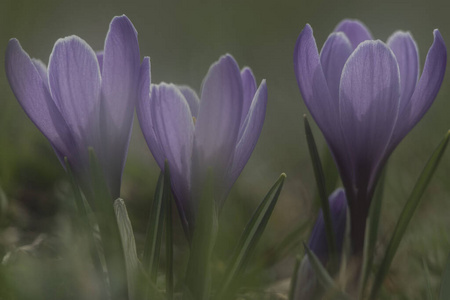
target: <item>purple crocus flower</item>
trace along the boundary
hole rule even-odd
[[[341,254],[343,245],[346,224],[347,210],[347,203],[344,189],[339,188],[329,196],[330,213],[337,244],[337,248],[338,254]],[[297,280],[294,293],[294,299],[315,299],[314,296],[318,282],[312,267],[307,256],[304,256],[297,274]],[[322,210],[321,210],[315,224],[308,242],[308,246],[311,250],[319,259],[325,267],[328,262],[328,246],[326,236],[325,225]]]
[[[373,39],[366,27],[358,21],[343,20],[328,38],[319,54],[311,26],[307,25],[299,35],[294,52],[294,67],[301,94],[309,110],[322,132],[332,152],[346,190],[351,216],[351,230],[354,253],[362,253],[366,219],[374,189],[381,170],[388,157],[398,144],[423,116],[432,104],[440,88],[444,76],[446,64],[446,48],[442,37],[438,30],[434,30],[434,41],[428,53],[422,74],[419,80],[419,59],[417,46],[410,33],[398,31],[393,34],[386,43]]]
[[[27,115],[50,142],[63,166],[66,156],[85,192],[89,192],[88,167],[89,169],[88,147],[93,147],[101,163],[111,195],[115,198],[119,197],[121,178],[130,138],[135,104],[137,100],[137,92],[140,68],[140,56],[136,30],[126,15],[112,19],[105,42],[104,51],[97,53],[83,40],[75,35],[57,40],[50,56],[48,69],[42,61],[30,57],[22,48],[17,39],[11,39],[7,45],[5,64],[7,77],[14,94]]]
[[[214,195],[218,208],[222,205],[231,187],[243,169],[255,146],[262,128],[266,110],[267,96],[266,83],[264,79],[258,88],[251,70],[245,67],[241,72],[233,56],[225,55],[212,65],[202,84],[201,98],[189,87],[163,83],[149,86],[149,68],[142,68],[140,99],[137,108],[137,115],[148,146],[160,168],[164,170],[164,160],[168,160],[171,175],[172,187],[182,222],[187,233],[192,234],[197,199],[208,174],[214,177]]]

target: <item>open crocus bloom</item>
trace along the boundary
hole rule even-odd
[[[187,233],[192,233],[198,196],[207,176],[214,176],[214,194],[218,208],[222,205],[231,187],[243,169],[255,146],[261,131],[265,115],[267,99],[267,90],[265,80],[257,87],[255,79],[250,69],[245,67],[241,72],[232,56],[226,55],[211,66],[202,86],[201,101],[190,87],[162,83],[158,85],[150,85],[148,77],[149,67],[142,69],[140,92],[140,99],[137,109],[138,118],[148,146],[160,168],[164,170],[164,160],[168,161],[171,175],[172,187],[183,225]]]
[[[309,110],[322,132],[332,152],[346,190],[351,214],[352,242],[356,252],[362,251],[366,219],[370,203],[380,171],[391,152],[423,116],[432,104],[440,88],[444,76],[446,64],[446,47],[438,30],[434,30],[434,41],[428,53],[422,74],[419,80],[419,58],[416,44],[409,32],[395,32],[386,43],[373,39],[366,27],[358,21],[343,20],[328,38],[319,54],[310,24],[305,26],[298,38],[294,53],[294,67],[301,94]]]
[[[48,69],[40,60],[30,58],[16,39],[11,39],[8,44],[5,64],[7,77],[13,92],[27,115],[50,142],[60,161],[64,164],[64,156],[67,158],[85,192],[89,190],[88,173],[88,147],[93,147],[103,168],[106,180],[112,196],[115,198],[119,197],[121,179],[130,137],[136,100],[140,69],[140,56],[136,30],[125,15],[112,19],[105,43],[104,51],[96,54],[86,42],[75,35],[57,40],[50,56]]]
[[[336,189],[329,197],[330,214],[334,232],[336,239],[337,249],[339,257],[342,252],[346,224],[347,208],[347,203],[345,193],[343,189]],[[307,255],[302,260],[300,267],[297,274],[297,282],[295,286],[294,299],[296,300],[307,299],[315,299],[315,294],[318,281]],[[322,210],[321,210],[314,226],[308,242],[308,246],[311,250],[319,259],[324,266],[326,266],[329,258],[328,253],[329,251],[326,236],[325,224]]]

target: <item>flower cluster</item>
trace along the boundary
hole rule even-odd
[[[199,238],[199,245],[206,244],[205,251],[192,246],[196,220],[200,229],[214,227],[216,219],[203,225],[199,207],[201,203],[212,203],[213,209],[220,211],[231,189],[253,152],[263,127],[268,97],[265,79],[258,84],[250,68],[240,68],[233,57],[227,53],[212,64],[203,81],[199,95],[191,87],[166,83],[152,84],[150,58],[145,56],[141,63],[137,32],[127,16],[119,16],[111,21],[102,52],[96,52],[81,38],[72,36],[60,39],[55,43],[47,67],[41,60],[30,58],[16,39],[10,39],[6,50],[5,69],[12,91],[27,115],[49,141],[61,163],[66,167],[67,162],[86,198],[95,198],[91,149],[95,152],[111,201],[118,198],[132,129],[135,110],[148,147],[165,177],[161,188],[169,200],[172,190],[184,229],[191,243],[193,261],[188,264],[188,270],[199,268],[192,273],[207,274],[199,281],[207,285],[210,281],[207,262],[197,263],[196,258],[208,260],[214,237]],[[298,37],[294,52],[294,68],[300,92],[307,107],[324,136],[339,171],[343,186],[329,197],[330,215],[320,213],[309,240],[309,247],[323,265],[330,261],[328,246],[336,238],[336,246],[329,250],[340,257],[347,223],[347,204],[349,209],[351,254],[358,258],[363,256],[366,226],[370,206],[380,174],[391,153],[431,107],[443,82],[447,59],[446,45],[439,31],[434,30],[434,41],[428,52],[421,76],[417,44],[409,32],[396,31],[386,42],[374,40],[368,29],[360,21],[344,20],[331,32],[319,53],[311,26],[307,24]],[[251,252],[265,227],[281,190],[284,180],[284,174],[255,212],[245,231],[227,276],[239,277]],[[311,299],[316,292],[317,279],[314,275],[309,258],[305,257],[300,265],[294,299]],[[110,210],[113,216],[98,222],[103,242],[116,248],[119,258],[124,260],[122,240],[112,243],[104,236],[118,237],[110,223],[117,216]],[[211,202],[200,202],[206,184],[211,184]],[[209,289],[195,285],[187,292],[194,292],[194,299]],[[109,270],[123,270],[123,265],[107,262]],[[111,288],[122,281],[109,274]],[[222,291],[225,296],[233,279],[227,279]],[[161,234],[155,234],[153,246],[160,243]],[[171,226],[167,226],[166,239],[170,241]],[[112,257],[105,248],[105,262]],[[214,235],[214,228],[203,232]],[[316,168],[321,162],[315,155]],[[120,286],[123,296],[128,292]],[[322,191],[324,206],[326,193]],[[119,208],[126,211],[122,202]]]

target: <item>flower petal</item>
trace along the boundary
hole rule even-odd
[[[200,102],[196,92],[194,90],[187,86],[178,86],[178,88],[181,92],[185,98],[189,106],[192,116],[196,118],[198,117],[198,113]]]
[[[99,66],[100,71],[102,74],[103,69],[103,65],[104,51],[97,51],[96,54]]]
[[[151,70],[150,59],[149,57],[145,57],[141,66],[139,85],[139,98],[136,111],[140,126],[148,146],[153,156],[161,170],[165,169],[164,168],[164,163],[165,157],[158,138],[156,135],[154,126],[153,122],[152,111],[152,107],[150,95],[151,79]]]
[[[188,104],[183,95],[175,85],[162,84],[158,85],[152,85],[151,90],[151,111],[155,132],[165,159],[168,160],[171,175],[172,185],[177,200],[177,204],[181,215],[186,217],[188,221],[191,220],[192,214],[191,200],[189,202],[189,182],[191,171],[191,161],[194,131],[194,125]]]
[[[13,93],[28,116],[36,126],[50,142],[57,152],[62,153],[68,157],[75,146],[70,132],[66,123],[57,107],[53,101],[50,94],[35,65],[16,39],[11,39],[8,44],[5,56],[5,68],[7,77]]]
[[[48,90],[50,91],[48,79],[48,76],[47,67],[41,60],[33,58],[31,60],[39,73],[43,82]]]
[[[347,209],[347,203],[344,189],[338,189],[329,196],[330,212],[334,231],[336,238],[338,253],[342,252],[343,241],[346,227]],[[317,278],[307,256],[304,256],[297,274],[297,281],[293,299],[297,300],[308,299],[314,299],[317,292]],[[321,260],[322,264],[326,265],[328,260],[328,248],[326,236],[324,220],[322,210],[320,212],[311,234],[308,245],[315,255]]]
[[[238,66],[234,59],[229,55],[225,55],[217,62],[211,66],[203,84],[199,113],[196,125],[195,134],[195,141],[196,155],[195,159],[198,163],[199,171],[205,171],[209,168],[213,168],[215,173],[219,174],[224,171],[230,162],[236,146],[239,131],[241,114],[242,113],[243,91],[242,82]]]
[[[241,130],[243,133],[237,144],[232,163],[227,175],[227,183],[228,185],[225,189],[225,194],[227,194],[229,190],[240,174],[250,157],[256,145],[262,129],[265,117],[267,102],[267,89],[266,82],[264,79],[258,89],[251,104],[250,108]]]
[[[342,129],[347,145],[347,149],[352,165],[354,183],[365,182],[370,182],[371,173],[382,158],[384,154],[398,116],[400,95],[400,81],[398,65],[395,57],[391,50],[381,41],[366,41],[361,44],[350,57],[344,67],[340,87],[340,116]]]
[[[306,105],[328,142],[331,143],[340,136],[339,129],[339,120],[337,112],[339,107],[339,100],[332,98],[321,65],[318,51],[311,26],[308,23],[298,37],[294,52],[294,67],[297,80],[300,91]]]
[[[114,17],[111,22],[109,30],[106,38],[103,59],[102,84],[102,109],[104,114],[106,124],[104,124],[110,131],[111,135],[117,136],[119,129],[122,136],[127,137],[129,131],[132,124],[132,119],[137,98],[137,88],[139,76],[140,64],[140,57],[137,37],[137,33],[133,25],[126,16]]]
[[[373,39],[371,34],[367,27],[363,23],[358,20],[345,19],[339,23],[336,27],[334,31],[337,32],[341,31],[347,36],[350,41],[352,45],[353,49],[356,49],[358,45],[364,41]]]
[[[416,43],[409,32],[405,32],[397,31],[388,39],[387,44],[393,52],[396,57],[399,66],[400,76],[401,95],[400,106],[400,115],[407,105],[408,105],[417,83],[419,72],[419,62],[418,49]]]
[[[322,67],[328,86],[329,91],[334,99],[339,99],[339,85],[343,67],[348,58],[353,51],[351,44],[347,37],[344,33],[340,32],[335,32],[330,35],[326,41],[321,51],[320,55],[320,59]]]
[[[332,193],[329,197],[330,213],[337,244],[338,253],[342,252],[342,248],[346,224],[347,208],[347,202],[344,189],[340,188]],[[316,254],[323,264],[326,264],[328,259],[328,247],[326,237],[324,218],[322,210],[320,210],[319,215],[312,231],[308,244],[309,248]]]
[[[254,76],[250,68],[246,67],[241,71],[241,75],[243,86],[243,105],[241,117],[241,127],[244,122],[246,118],[248,113],[257,89],[256,81]]]
[[[403,138],[417,123],[429,109],[438,93],[444,78],[447,60],[447,50],[443,39],[439,31],[435,29],[434,34],[434,41],[428,53],[422,74],[409,103],[400,113],[399,119],[403,120],[397,123],[394,134],[392,144],[394,148]]]
[[[98,114],[100,106],[100,95],[101,81],[98,63],[94,52],[86,42],[80,38],[75,36],[71,36],[63,39],[59,39],[55,44],[50,58],[48,71],[49,75],[49,85],[52,96],[60,111],[77,140],[87,143],[81,147],[94,146],[89,142],[92,142],[94,137],[90,136],[96,128],[94,123],[98,121]]]

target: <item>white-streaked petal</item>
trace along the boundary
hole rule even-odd
[[[54,100],[74,135],[78,139],[86,142],[86,146],[94,146],[88,143],[94,138],[90,135],[97,130],[100,105],[100,99],[101,81],[99,67],[95,53],[85,41],[80,38],[75,36],[71,36],[63,39],[59,39],[55,44],[50,58],[48,71],[50,91]]]

